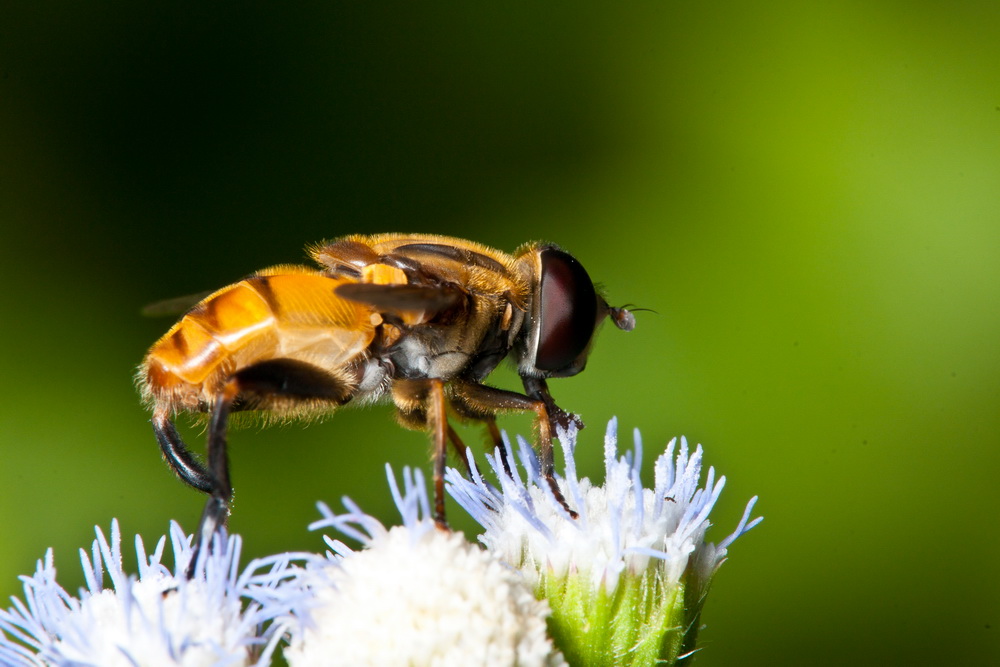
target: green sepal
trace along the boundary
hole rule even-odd
[[[541,573],[535,594],[547,600],[552,610],[548,623],[550,636],[571,665],[585,667],[605,667],[609,666],[642,667],[657,665],[675,665],[678,659],[693,648],[703,596],[690,607],[685,606],[685,584],[667,586],[655,567],[640,575],[623,572],[614,590],[609,592],[603,582],[594,585],[585,573],[576,572],[560,576],[552,573]]]

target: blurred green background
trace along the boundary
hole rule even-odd
[[[733,546],[706,608],[700,665],[995,664],[1000,660],[1000,534],[997,530],[1000,459],[1000,4],[976,3],[702,3],[431,5],[316,2],[289,8],[235,1],[154,5],[99,1],[6,6],[0,13],[0,275],[3,279],[0,344],[0,594],[20,594],[19,581],[51,545],[65,586],[81,584],[77,553],[113,517],[151,542],[174,519],[193,530],[203,501],[166,471],[131,380],[144,351],[172,322],[139,317],[145,303],[219,287],[270,264],[302,261],[304,244],[354,232],[419,231],[463,236],[510,251],[530,238],[556,241],[577,255],[613,301],[650,307],[631,334],[606,326],[584,375],[551,383],[556,399],[590,423],[582,438],[583,473],[598,475],[603,423],[616,414],[625,432],[640,426],[649,455],[679,433],[706,445],[707,460],[730,479],[715,517],[714,540],[728,534],[753,493],[766,522]],[[382,465],[427,465],[426,438],[397,428],[387,407],[344,411],[323,424],[235,432],[231,450],[237,498],[231,526],[245,537],[247,556],[289,549],[322,549],[319,537],[305,530],[319,498],[337,506],[344,493],[387,521],[394,521]],[[529,420],[511,417],[502,426],[527,433]],[[200,450],[198,428],[185,431]],[[516,386],[509,371],[497,383]]]

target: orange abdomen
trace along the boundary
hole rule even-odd
[[[217,291],[201,301],[152,346],[139,373],[145,394],[156,406],[192,410],[210,404],[221,387],[235,372],[259,362],[275,359],[295,359],[332,372],[362,355],[374,337],[374,330],[381,320],[371,307],[338,297],[333,290],[347,280],[330,277],[303,267],[279,266]]]

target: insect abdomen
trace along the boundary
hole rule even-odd
[[[210,403],[223,384],[236,372],[254,364],[279,358],[297,360],[332,370],[362,353],[372,339],[378,319],[368,307],[341,299],[334,294],[334,289],[344,281],[296,267],[277,267],[222,289],[204,299],[167,332],[150,350],[142,367],[142,380],[147,397],[157,405],[166,405],[176,410],[193,410]]]

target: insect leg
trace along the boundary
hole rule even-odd
[[[463,402],[461,394],[452,396],[451,406],[461,417],[481,422],[486,425],[486,431],[489,436],[491,444],[487,448],[486,452],[492,452],[498,448],[502,451],[504,450],[503,438],[500,434],[500,429],[497,428],[497,419],[491,414],[485,414],[470,408]],[[455,449],[464,460],[468,456],[459,449],[458,435],[449,427],[448,432],[448,437],[452,438],[452,443],[455,444]],[[500,461],[507,476],[513,479],[514,476],[510,469],[510,463],[505,456],[501,456]],[[464,470],[471,478],[472,470],[467,462]]]
[[[448,439],[451,441],[454,451],[464,467],[468,478],[472,479],[472,467],[469,461],[466,445],[462,441],[452,426],[448,424],[447,429]]]
[[[507,476],[513,478],[509,460],[509,452],[497,426],[495,417],[491,414],[485,414],[465,404],[460,393],[453,396],[451,404],[455,411],[465,418],[483,423],[486,427],[492,447],[486,450],[492,452],[499,448],[501,452],[501,464]],[[467,472],[471,472],[467,466]]]
[[[535,411],[539,438],[538,448],[542,474],[556,499],[571,516],[576,519],[577,515],[568,505],[555,479],[552,442],[552,427],[548,409],[544,400],[531,397],[511,391],[487,386],[473,382],[456,380],[452,382],[455,399],[462,404],[464,408],[485,415],[491,415],[501,410]]]
[[[211,476],[208,470],[193,457],[182,440],[166,410],[157,409],[153,414],[152,421],[154,431],[164,457],[171,468],[183,482],[205,493],[211,493],[212,487]]]
[[[551,429],[556,431],[557,427],[568,429],[572,423],[577,429],[584,429],[584,424],[578,415],[567,412],[555,404],[550,394],[545,380],[540,378],[522,377],[522,382],[529,397],[542,401],[546,405]]]
[[[444,489],[444,475],[446,463],[448,434],[450,427],[447,421],[445,392],[443,379],[397,379],[392,386],[392,397],[397,409],[399,422],[405,427],[415,429],[426,429],[431,434],[432,446],[434,491],[434,520],[439,528],[448,529],[445,512]]]
[[[444,479],[447,455],[447,432],[450,428],[447,422],[444,380],[433,378],[428,380],[429,386],[427,405],[427,412],[429,425],[432,431],[434,464],[433,469],[434,491],[434,520],[439,528],[448,529],[445,511],[444,488]]]
[[[237,379],[230,379],[217,395],[212,410],[208,429],[207,450],[210,487],[208,491],[210,496],[206,503],[200,522],[196,539],[195,554],[189,566],[189,575],[192,573],[199,549],[204,545],[210,545],[212,537],[225,525],[229,512],[229,503],[232,496],[232,490],[229,477],[229,468],[227,452],[227,438],[228,416],[239,389],[239,385]]]
[[[513,473],[510,467],[511,452],[507,449],[506,445],[496,424],[496,419],[491,416],[482,419],[486,426],[495,449],[499,448],[501,452],[501,463],[505,473],[509,478],[513,479]]]

